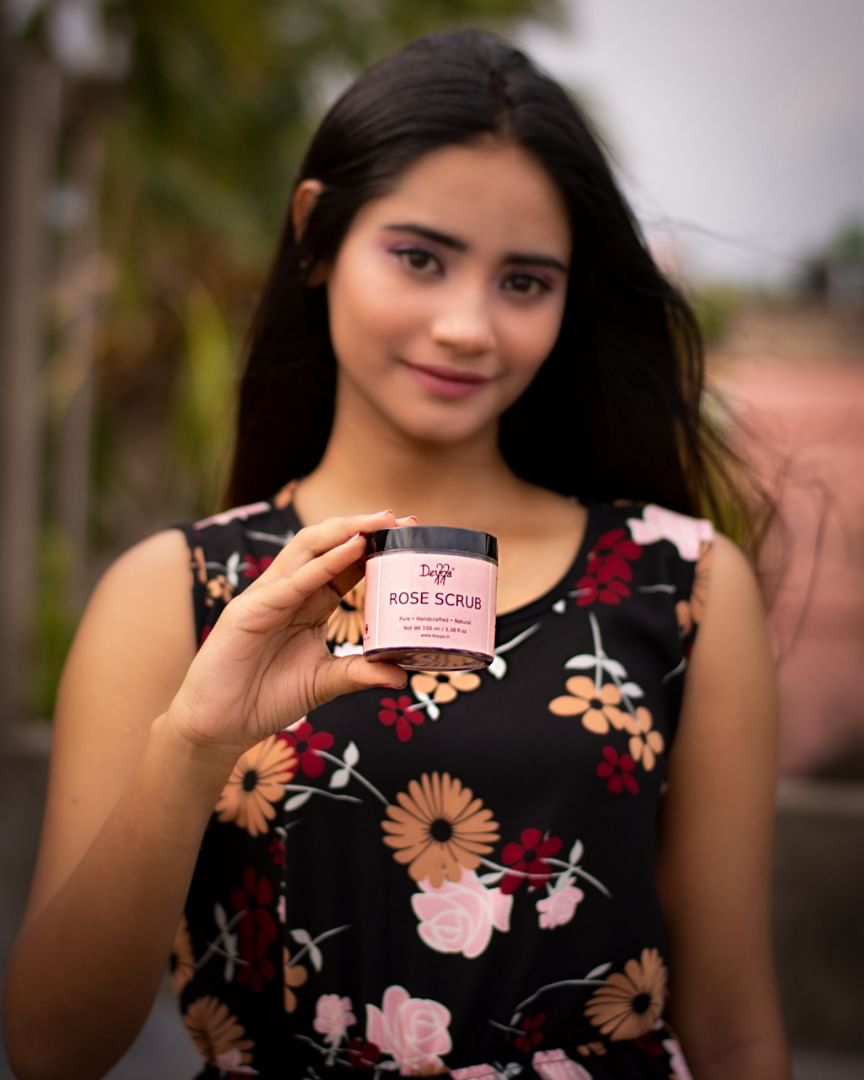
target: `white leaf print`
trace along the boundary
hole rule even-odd
[[[349,766],[355,766],[359,760],[359,750],[355,743],[352,740],[347,746],[343,754],[343,761]]]
[[[571,866],[578,864],[582,857],[584,848],[581,841],[577,840],[574,844],[569,854],[568,861]]]
[[[349,782],[351,774],[348,768],[335,770],[331,776],[329,782],[329,787],[334,788],[345,788]]]
[[[227,927],[227,917],[224,909],[218,902],[214,906],[214,919],[221,931],[225,931]]]
[[[625,667],[619,662],[615,660],[605,658],[600,661],[602,668],[615,678],[626,678],[627,673]]]
[[[507,662],[500,656],[495,656],[487,670],[492,676],[500,680],[506,675],[507,669]]]
[[[606,963],[598,966],[591,970],[585,977],[586,980],[594,979],[605,974],[605,973],[611,969],[611,963]]]
[[[226,580],[235,588],[239,581],[239,577],[238,573],[241,557],[239,552],[234,552],[229,557],[226,564]]]
[[[304,929],[300,928],[297,928],[290,931],[292,937],[299,945],[309,945],[312,939],[310,933]]]
[[[349,642],[345,642],[334,645],[332,654],[336,657],[342,657],[356,655],[361,655],[363,652],[363,645]]]
[[[430,698],[430,702],[427,708],[427,716],[433,721],[437,721],[440,717],[440,709]]]
[[[595,667],[598,662],[598,658],[590,654],[580,654],[569,659],[565,665],[565,670],[586,670]]]
[[[321,951],[314,943],[309,943],[309,958],[316,972],[321,972],[323,965],[323,959]]]
[[[288,799],[284,805],[285,812],[289,812],[298,809],[303,805],[311,798],[312,792],[310,791],[304,791]]]
[[[644,697],[644,692],[640,686],[633,682],[627,682],[620,687],[621,693],[626,696],[632,698],[637,698]]]
[[[567,605],[566,600],[562,598],[554,603],[552,606],[552,611],[558,614],[562,614],[566,611]]]
[[[504,877],[504,872],[492,872],[478,877],[478,880],[485,886],[492,886],[497,885],[500,880]]]

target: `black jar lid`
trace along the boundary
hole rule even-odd
[[[367,536],[366,556],[370,556],[389,551],[412,551],[435,552],[483,557],[498,562],[498,542],[496,537],[486,532],[446,526],[421,525],[400,527],[376,531]]]

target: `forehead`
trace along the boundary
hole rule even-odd
[[[425,224],[456,236],[474,248],[485,250],[535,251],[567,259],[572,241],[564,197],[541,163],[522,148],[511,143],[491,139],[483,142],[441,148],[423,155],[402,172],[385,195],[366,204],[358,217],[363,223],[374,227],[397,223]]]

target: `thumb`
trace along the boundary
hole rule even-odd
[[[397,665],[384,662],[373,662],[366,659],[361,655],[356,654],[351,656],[331,659],[321,672],[316,695],[321,705],[343,694],[374,688],[397,690],[406,687],[409,673]]]

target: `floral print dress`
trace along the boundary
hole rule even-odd
[[[590,506],[586,532],[571,569],[548,595],[498,618],[495,662],[480,673],[413,673],[404,691],[364,691],[331,703],[243,754],[220,796],[205,834],[172,958],[172,976],[187,1027],[205,1062],[201,1077],[326,1078],[353,1070],[373,1078],[402,1075],[569,1080],[688,1077],[687,1065],[664,1017],[667,989],[664,929],[653,879],[658,813],[711,551],[711,525],[652,505]],[[259,575],[299,527],[288,487],[274,499],[188,525],[197,630],[202,642],[228,601]],[[341,655],[361,650],[362,582],[335,611],[328,627],[332,650]]]

